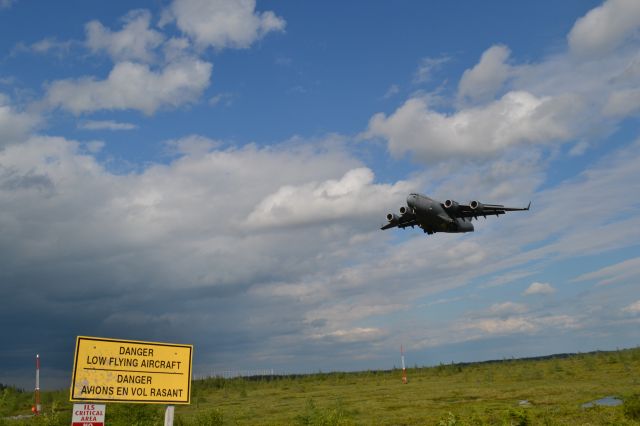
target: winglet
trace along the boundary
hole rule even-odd
[[[528,211],[529,210],[531,205],[531,201],[530,201],[526,209]]]

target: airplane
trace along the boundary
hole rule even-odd
[[[424,195],[412,192],[407,198],[407,206],[400,207],[400,216],[390,212],[386,217],[389,222],[379,229],[384,230],[395,227],[402,228],[418,226],[426,233],[430,235],[437,232],[457,233],[474,232],[474,227],[471,221],[481,216],[485,218],[491,215],[498,216],[510,211],[526,211],[530,209],[531,201],[527,207],[522,208],[508,207],[496,204],[484,204],[474,200],[466,204],[460,204],[452,200],[448,199],[442,203]]]

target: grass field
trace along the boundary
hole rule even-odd
[[[229,379],[213,378],[193,381],[192,405],[176,407],[175,425],[456,425],[640,425],[640,348],[578,355],[540,360],[507,360],[496,362],[442,365],[434,367],[408,369],[409,384],[402,384],[400,371],[373,371],[353,373],[322,373],[304,376],[263,379]],[[111,404],[107,408],[107,425],[162,425],[163,406]],[[68,391],[44,392],[43,399],[45,415],[38,419],[0,420],[0,425],[69,425],[71,404],[67,401]],[[0,405],[0,417],[28,412],[32,395],[5,388]],[[622,406],[582,408],[581,404],[607,396],[615,396],[625,401]]]

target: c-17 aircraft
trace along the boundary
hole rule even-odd
[[[402,228],[418,226],[429,235],[438,232],[458,233],[473,232],[474,228],[471,220],[480,216],[485,217],[492,215],[498,216],[510,211],[525,211],[529,210],[531,203],[526,207],[522,208],[508,207],[495,204],[484,204],[474,200],[466,204],[461,204],[449,199],[442,203],[419,193],[411,193],[407,198],[407,206],[400,207],[400,216],[392,213],[387,214],[388,223],[380,228],[384,230],[395,227]]]

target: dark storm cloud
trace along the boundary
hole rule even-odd
[[[2,211],[0,215],[0,273],[7,295],[0,300],[3,334],[14,349],[0,353],[0,363],[16,370],[32,352],[41,351],[51,371],[69,372],[76,335],[193,343],[202,369],[241,360],[245,363],[259,362],[262,353],[277,356],[298,346],[312,330],[322,329],[325,320],[306,321],[308,309],[319,306],[321,301],[292,302],[289,297],[257,290],[284,284],[295,287],[321,272],[335,270],[349,258],[349,252],[367,241],[352,241],[364,227],[350,225],[363,218],[376,222],[381,198],[396,203],[404,196],[404,183],[396,186],[374,184],[369,171],[340,149],[320,150],[300,145],[294,149],[256,148],[188,153],[167,165],[153,165],[136,175],[111,175],[76,143],[59,138],[39,137],[0,152]],[[283,188],[296,188],[293,193],[303,194],[306,187],[314,190],[303,199],[320,207],[301,211]],[[272,199],[276,193],[283,216],[271,227],[272,211],[262,201]]]

